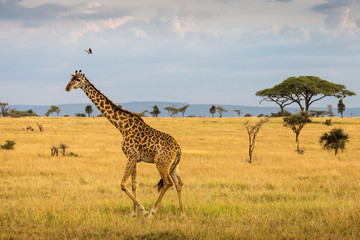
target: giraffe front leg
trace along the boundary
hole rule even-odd
[[[144,216],[148,215],[148,213],[145,209],[138,201],[129,191],[126,186],[126,183],[132,172],[135,166],[137,161],[136,158],[133,158],[129,157],[129,160],[126,166],[125,171],[121,184],[121,188],[128,196],[133,202],[140,210],[143,214]]]
[[[137,186],[137,182],[136,178],[137,174],[137,165],[136,163],[131,174],[132,186],[133,195],[136,199],[137,195],[137,191],[136,193]],[[136,217],[136,208],[137,206],[135,202],[134,201],[133,206],[132,217]]]

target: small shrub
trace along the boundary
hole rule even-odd
[[[59,143],[59,148],[62,149],[63,155],[64,156],[67,154],[65,152],[68,147],[67,145],[63,143]]]
[[[35,130],[30,126],[29,125],[26,129],[26,130],[33,131]]]
[[[252,117],[252,114],[248,113],[243,116],[247,117]]]
[[[16,142],[12,140],[6,140],[6,144],[2,145],[1,146],[2,149],[11,150],[9,149],[14,149],[14,144],[15,146]]]
[[[36,123],[41,133],[43,130],[44,130],[42,125],[38,123]]]
[[[79,157],[79,155],[75,153],[71,152],[68,154],[68,156],[73,157]]]
[[[332,125],[331,121],[333,120],[331,119],[326,119],[324,123],[325,125],[330,126]]]
[[[276,113],[271,113],[271,117],[282,117],[282,116],[286,117],[287,116],[291,116],[292,114],[292,113],[286,110],[284,110],[283,114],[280,112],[282,111],[280,111]]]

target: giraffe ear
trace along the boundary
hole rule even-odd
[[[71,79],[73,77],[75,76],[72,74],[70,74]]]

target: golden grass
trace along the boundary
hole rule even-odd
[[[323,124],[324,118],[313,119],[313,123],[306,125],[300,136],[300,147],[306,151],[301,155],[296,153],[295,134],[288,128],[284,127],[281,118],[272,118],[261,129],[256,141],[253,164],[247,164],[248,140],[243,118],[145,118],[146,122],[153,127],[173,135],[181,145],[183,154],[180,166],[180,173],[185,183],[183,195],[186,214],[185,218],[180,217],[176,192],[173,188],[167,192],[154,218],[131,217],[132,203],[120,189],[120,184],[126,159],[121,150],[121,134],[104,118],[22,118],[16,119],[0,118],[0,146],[8,139],[16,141],[15,150],[0,150],[0,239],[360,239],[360,118],[333,119],[334,126],[330,127]],[[140,163],[138,167],[138,198],[148,211],[157,199],[155,185],[160,178],[153,164]],[[335,127],[342,127],[351,136],[345,151],[337,156],[322,149],[318,142],[319,136]],[[80,157],[50,157],[50,147],[61,142],[69,146],[68,152],[75,152]],[[36,121],[44,126],[44,132],[38,132]],[[33,132],[25,131],[29,124],[34,128]]]

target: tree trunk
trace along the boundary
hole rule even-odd
[[[297,148],[297,152],[300,153],[299,141],[298,137],[299,135],[300,134],[296,133],[296,138]]]
[[[249,136],[249,161],[248,161],[250,165],[252,161],[252,154],[253,150],[251,140],[250,134]]]

